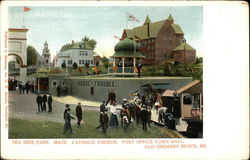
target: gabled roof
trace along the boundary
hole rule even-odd
[[[142,39],[144,39],[148,38],[147,33],[147,25],[141,25],[143,26],[136,27],[132,29],[128,30],[125,30],[126,33],[128,38],[132,38],[132,39],[136,36]],[[158,33],[162,26],[166,21],[167,20],[164,20],[160,21],[152,23],[149,24],[150,32],[150,37],[156,37],[157,33]]]
[[[200,80],[196,80],[184,86],[176,91],[177,94],[184,93],[202,93],[203,91],[203,86],[201,81]]]
[[[194,48],[185,42],[182,43],[173,50],[173,51],[177,51],[182,50],[180,51],[185,50],[196,50]]]

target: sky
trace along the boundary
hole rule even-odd
[[[121,37],[122,33],[125,28],[131,29],[143,24],[148,14],[152,22],[160,21],[168,18],[170,13],[174,19],[174,23],[180,25],[185,34],[186,42],[196,49],[197,56],[202,56],[203,50],[203,10],[202,6],[172,6],[114,6],[81,6],[77,7],[71,6],[72,7],[38,6],[25,6],[31,9],[29,12],[23,12],[23,7],[18,7],[9,7],[8,14],[8,24],[9,28],[29,28],[27,44],[33,46],[41,55],[44,42],[47,41],[49,46],[50,52],[53,58],[64,44],[71,43],[73,39],[76,42],[81,40],[85,36],[86,36],[97,41],[96,47],[94,51],[101,56],[111,56],[114,52],[114,46],[120,41],[113,36]],[[134,15],[140,22],[132,21],[127,21],[127,13]]]

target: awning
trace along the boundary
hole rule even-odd
[[[164,96],[173,97],[175,92],[174,90],[167,90],[161,95]]]

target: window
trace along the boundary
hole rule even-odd
[[[82,60],[82,64],[84,64],[84,60]]]
[[[81,60],[79,60],[79,66],[81,64]]]
[[[46,63],[48,63],[48,60],[46,58]]]
[[[52,84],[52,88],[57,87],[57,81],[53,81]]]
[[[68,60],[68,64],[71,65],[72,64],[72,60]]]
[[[86,53],[85,55],[87,56],[89,54]]]
[[[192,99],[191,94],[185,94],[183,98],[183,103],[186,104],[192,104]]]
[[[91,64],[93,64],[93,60],[91,60]]]

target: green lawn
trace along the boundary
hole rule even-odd
[[[102,134],[101,129],[97,130],[94,128],[99,125],[98,119],[99,117],[99,112],[95,111],[83,111],[83,118],[85,122],[81,127],[78,127],[75,120],[72,121],[72,127],[74,134],[62,135],[64,123],[59,123],[46,121],[24,120],[11,118],[9,122],[9,138],[166,138],[170,138],[178,137],[178,135],[167,129],[163,129],[156,126],[152,124],[148,131],[143,131],[141,125],[137,126],[137,125],[132,123],[129,127],[126,134],[121,127],[113,128],[109,127],[106,135]]]

